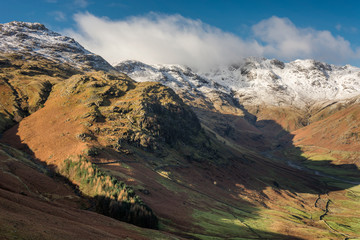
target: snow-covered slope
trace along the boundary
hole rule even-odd
[[[115,68],[119,71],[123,72],[129,75],[130,77],[139,82],[150,81],[157,81],[172,88],[173,89],[178,92],[179,91],[185,90],[189,92],[198,92],[207,93],[213,91],[218,91],[226,93],[230,93],[230,88],[225,85],[219,85],[217,82],[204,77],[202,75],[198,74],[193,71],[188,67],[180,65],[160,64],[162,65],[148,65],[138,61],[129,61],[120,62]]]
[[[0,53],[12,53],[26,55],[40,56],[59,63],[65,63],[82,70],[113,70],[112,66],[101,57],[90,52],[85,49],[73,39],[59,34],[48,29],[43,25],[39,23],[15,22],[0,24]]]
[[[316,102],[331,100],[340,100],[350,98],[360,94],[360,68],[347,65],[341,67],[318,62],[314,60],[298,60],[288,63],[284,63],[274,59],[272,60],[260,58],[249,58],[236,65],[220,67],[205,73],[196,73],[187,67],[176,65],[148,65],[134,61],[126,61],[121,63],[116,66],[118,70],[128,74],[132,78],[137,81],[158,81],[178,91],[187,91],[192,92],[197,91],[206,96],[216,93],[229,94],[240,101],[243,105],[265,104],[279,106],[293,105],[291,106],[302,107],[310,105]]]

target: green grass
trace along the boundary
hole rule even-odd
[[[252,236],[256,237],[256,235],[243,224],[242,224],[240,220],[236,218],[231,214],[217,209],[213,209],[208,211],[203,211],[195,209],[192,216],[195,220],[195,224],[199,226],[203,230],[206,237],[201,239],[208,239],[210,237],[214,239],[222,237],[230,238],[233,237],[245,236],[249,237]]]
[[[327,224],[336,231],[340,233],[349,235],[350,239],[360,239],[360,217],[359,219],[360,213],[360,185],[356,185],[346,190],[346,199],[333,200],[329,207],[329,212],[324,218]],[[356,236],[358,238],[352,238]]]
[[[223,240],[224,238],[222,237],[218,237],[210,236],[199,234],[190,234],[193,236],[200,239],[207,240]],[[249,240],[249,238],[233,237],[229,237],[231,238],[226,238],[228,240]]]
[[[194,236],[204,240],[213,239],[286,239],[290,239],[289,236],[278,234],[271,231],[271,224],[275,221],[280,221],[285,224],[289,221],[293,224],[295,222],[288,213],[264,209],[260,211],[249,214],[241,215],[245,213],[234,208],[221,210],[217,208],[213,208],[206,211],[197,209],[193,211],[193,216],[195,223],[199,228],[195,232]],[[304,212],[292,209],[303,216],[309,217],[310,215]],[[301,223],[302,228],[306,227],[306,224]],[[233,214],[229,213],[230,210]]]
[[[304,153],[300,156],[302,156],[308,159],[308,160],[317,161],[322,161],[326,160],[333,161],[338,160],[334,157],[333,157],[331,153],[320,154],[314,153]]]
[[[356,203],[360,205],[360,191],[354,190],[356,189],[354,186],[354,188],[347,191],[346,195],[348,198],[352,198],[351,199],[356,201]],[[356,187],[359,187],[360,188],[359,186]]]
[[[311,214],[310,214],[306,212],[293,207],[288,206],[284,208],[289,211],[290,215],[291,214],[303,219],[303,218],[307,219],[311,219],[312,218]]]
[[[174,182],[173,181],[168,179],[164,177],[159,175],[156,179],[157,182],[163,186],[168,190],[174,193],[175,194],[181,194],[186,193],[190,191]]]
[[[333,216],[329,215],[331,216],[326,216],[324,219],[329,226],[340,233],[347,234],[351,235],[355,233],[355,234],[360,232],[360,219],[357,217],[345,217]]]
[[[304,163],[304,166],[308,168],[331,176],[340,178],[345,179],[349,181],[359,182],[360,173],[359,173],[357,169],[350,169],[340,168],[335,165],[329,165],[329,163],[325,162],[314,162],[308,161]],[[342,181],[337,181],[340,182]]]

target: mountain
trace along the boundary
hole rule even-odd
[[[158,81],[174,89],[188,105],[192,106],[204,123],[217,131],[220,135],[225,136],[229,129],[239,132],[232,137],[238,142],[245,144],[249,147],[257,145],[250,139],[255,138],[258,143],[267,144],[259,139],[265,135],[280,136],[285,131],[291,132],[322,120],[343,109],[352,107],[356,109],[360,101],[360,68],[349,66],[336,66],[311,60],[298,60],[286,63],[273,59],[249,58],[236,65],[220,67],[204,73],[192,71],[189,67],[177,65],[149,65],[134,61],[126,61],[120,63],[115,67],[137,81]],[[222,127],[220,126],[228,120],[221,118],[215,124],[212,119],[215,112],[230,115],[231,121]],[[353,150],[357,149],[356,141],[353,141]],[[342,133],[333,133],[332,135],[342,136]],[[358,131],[347,133],[356,135]],[[345,141],[337,141],[341,145]],[[326,141],[322,146],[327,145]],[[235,139],[241,135],[240,139]],[[356,124],[353,128],[357,128]]]
[[[359,89],[360,69],[352,66],[336,66],[312,60],[298,60],[288,63],[284,63],[275,59],[249,58],[240,63],[229,66],[224,66],[205,72],[196,72],[185,66],[177,65],[149,65],[136,61],[127,61],[119,63],[115,68],[139,82],[148,81],[157,81],[174,89],[182,98],[196,113],[204,127],[229,144],[253,150],[277,162],[284,162],[295,168],[314,173],[320,176],[351,183],[358,184],[357,178],[360,165],[359,158],[359,144],[358,137],[360,133],[358,113],[360,108]]]
[[[255,106],[264,105],[280,107],[287,107],[289,106],[300,109],[304,109],[309,108],[316,104],[332,101],[339,101],[359,96],[360,86],[358,79],[360,78],[360,68],[355,67],[348,65],[341,67],[319,62],[312,60],[297,60],[289,63],[285,63],[275,59],[249,58],[240,63],[229,66],[223,66],[207,72],[194,72],[190,68],[178,65],[147,65],[143,63],[134,61],[127,61],[119,63],[116,67],[118,70],[124,72],[137,81],[158,81],[174,89],[179,93],[183,92],[189,95],[194,94],[195,91],[209,99],[213,94],[218,95],[226,94],[245,106]]]
[[[37,23],[12,22],[4,24],[0,24],[0,84],[3,94],[0,98],[0,103],[2,107],[0,110],[0,129],[1,131],[19,121],[24,117],[34,112],[44,104],[50,92],[53,85],[72,75],[85,71],[93,71],[97,70],[110,71],[114,71],[113,67],[102,58],[88,51],[73,39],[66,37],[47,29],[44,25]]]
[[[113,69],[111,65],[105,61],[102,57],[92,53],[85,49],[73,39],[59,34],[48,29],[43,25],[39,23],[30,23],[14,21],[9,23],[0,24],[0,36],[1,40],[0,45],[0,51],[4,54],[16,54],[21,55],[22,58],[29,57],[43,58],[54,62],[68,65],[74,68],[87,71],[92,70],[103,70],[108,71]]]
[[[0,72],[0,239],[95,239],[100,238],[123,239],[355,239],[359,237],[360,228],[358,223],[360,190],[359,186],[358,137],[359,128],[358,69],[350,66],[338,67],[310,60],[283,63],[277,60],[250,58],[241,63],[200,73],[180,65],[149,65],[135,61],[127,61],[113,67],[100,57],[89,52],[74,40],[60,35],[36,23],[13,22],[1,25]]]

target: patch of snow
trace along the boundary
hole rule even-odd
[[[257,105],[262,104],[268,104],[277,106],[292,105],[301,108],[320,101],[335,100],[339,100],[346,99],[360,95],[360,68],[354,67],[349,65],[343,66],[335,66],[313,60],[296,60],[292,62],[285,63],[275,59],[253,58],[249,58],[240,63],[229,66],[222,66],[207,72],[194,72],[188,67],[177,65],[147,65],[143,63],[135,61],[125,61],[118,64],[115,68],[127,74],[136,81],[157,81],[172,88],[176,91],[189,92],[198,91],[205,96],[216,93],[221,94],[227,94],[239,100],[241,104]]]

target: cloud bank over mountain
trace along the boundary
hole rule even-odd
[[[293,60],[297,58],[309,58],[334,63],[342,64],[352,59],[359,58],[360,56],[360,49],[354,51],[351,47],[349,42],[340,36],[333,36],[331,32],[327,31],[319,31],[312,28],[297,28],[289,19],[285,18],[272,17],[262,21],[252,27],[252,30],[256,39],[261,41],[265,56],[270,56],[286,60]]]
[[[165,15],[152,13],[145,16],[133,17],[123,20],[111,20],[107,18],[94,16],[90,13],[80,13],[73,16],[77,24],[75,29],[65,29],[65,34],[70,35],[91,51],[102,56],[111,63],[115,64],[123,60],[134,59],[151,64],[162,63],[173,63],[184,64],[197,69],[203,70],[218,65],[224,65],[239,62],[245,57],[252,56],[260,56],[279,59],[287,61],[299,58],[311,58],[337,64],[345,64],[352,60],[360,58],[360,50],[352,48],[349,42],[340,36],[334,36],[330,31],[321,31],[311,28],[300,28],[296,26],[287,18],[272,17],[261,21],[251,27],[253,37],[249,39],[244,39],[236,35],[206,24],[199,20],[192,20],[179,15]]]

